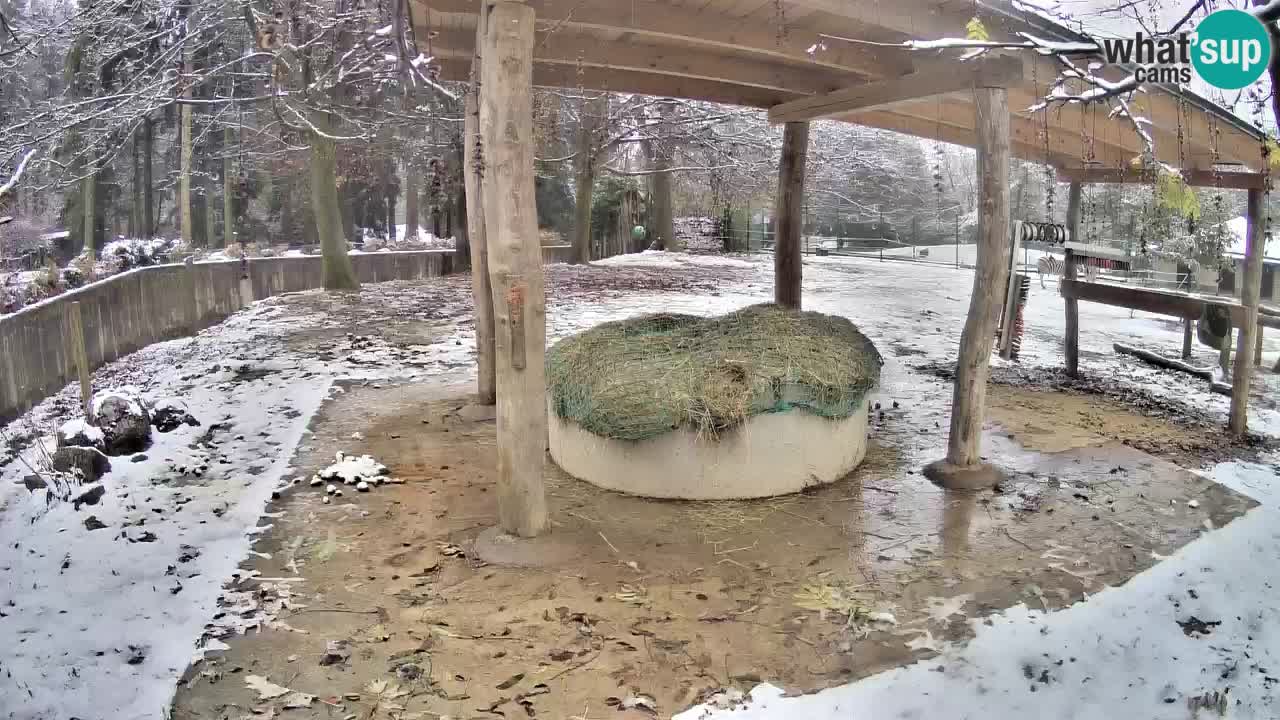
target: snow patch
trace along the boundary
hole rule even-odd
[[[336,455],[335,462],[318,472],[315,477],[323,481],[341,480],[345,484],[358,486],[362,483],[375,484],[381,484],[389,471],[387,467],[369,455],[354,456],[345,454],[339,451]]]
[[[119,388],[108,388],[94,393],[91,404],[92,413],[96,416],[102,411],[103,406],[109,399],[114,398],[121,400],[127,408],[130,415],[141,416],[145,414],[141,391],[135,386],[124,386]]]
[[[749,268],[755,267],[760,264],[747,259],[715,255],[696,255],[656,250],[646,250],[639,253],[623,254],[592,262],[595,266],[626,266],[671,267],[711,266]]]
[[[101,429],[87,423],[84,418],[77,418],[63,423],[58,430],[58,446],[74,445],[73,440],[83,437],[96,446],[100,446],[104,439],[104,435]]]

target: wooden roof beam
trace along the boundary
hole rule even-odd
[[[891,2],[876,0],[787,0],[788,4],[823,12],[836,17],[856,20],[862,23],[882,27],[913,38],[926,39],[947,36],[964,37],[966,20],[973,16],[974,8],[972,3],[952,3],[949,8],[945,2],[914,0],[895,0]],[[953,7],[956,12],[949,12]]]
[[[940,124],[935,120],[898,114],[891,111],[870,111],[840,118],[840,120],[942,142],[969,147],[973,147],[976,141],[972,124],[961,126],[946,123]],[[1028,137],[1034,138],[1034,133],[1029,133],[1027,128],[1018,126],[1016,118],[1011,118],[1010,142],[1013,155],[1022,160],[1044,162],[1046,158],[1043,145],[1029,141]],[[1071,162],[1070,147],[1065,150],[1060,148],[1050,153],[1048,161],[1055,166]],[[972,109],[966,115],[972,117]]]
[[[1261,173],[1242,171],[1220,171],[1216,173],[1209,169],[1183,169],[1182,175],[1187,185],[1205,187],[1217,187],[1236,190],[1243,189],[1265,189],[1267,176]],[[1059,180],[1084,183],[1111,184],[1130,183],[1153,184],[1156,180],[1156,174],[1151,170],[1068,167],[1058,170]]]
[[[1159,86],[1147,86],[1144,92],[1137,93],[1130,102],[1130,108],[1135,115],[1149,119],[1157,151],[1163,161],[1177,165],[1181,159],[1194,166],[1212,157],[1216,145],[1219,163],[1237,163],[1260,168],[1261,141],[1227,119],[1218,117],[1189,100]],[[1038,79],[1035,87],[1024,88],[1023,101],[1039,102],[1047,86],[1062,68],[1054,59],[1036,55],[1027,55],[1030,76]],[[1089,125],[1124,127],[1125,119],[1107,119],[1113,104],[1105,102],[1084,105],[1084,112],[1097,116],[1088,121]],[[1056,105],[1052,112],[1079,114],[1082,105]],[[1124,73],[1110,72],[1107,79],[1119,80]],[[1179,151],[1179,133],[1184,148]]]
[[[524,0],[535,9],[538,28],[548,30],[575,28],[622,32],[694,47],[715,47],[741,55],[752,55],[778,59],[804,68],[817,66],[854,73],[870,78],[899,76],[912,70],[912,59],[909,50],[859,47],[845,43],[829,43],[826,50],[810,55],[808,50],[819,43],[819,30],[792,26],[783,34],[752,20],[696,11],[655,0],[582,0],[575,2],[560,0]],[[421,33],[427,30],[432,15],[439,13],[476,15],[478,0],[413,0],[415,31]],[[621,44],[605,41],[605,46],[616,49]],[[545,49],[540,42],[535,48],[535,55]]]
[[[610,68],[586,67],[579,69],[571,65],[560,65],[534,62],[533,85],[541,87],[568,89],[580,88],[592,90],[700,100],[763,109],[792,98],[797,95],[770,89],[715,81]],[[463,81],[470,77],[470,59],[444,58],[439,61],[442,79]]]
[[[773,90],[785,94],[821,93],[846,84],[855,75],[834,72],[825,68],[805,70],[753,58],[732,57],[713,48],[686,48],[632,41],[608,43],[562,30],[554,34],[538,31],[535,43],[535,63],[625,70],[737,84]],[[432,40],[432,52],[438,58],[471,58],[473,32],[462,30],[444,30]]]
[[[1086,148],[1086,141],[1078,130],[1063,130],[1051,127],[1046,140],[1042,118],[1011,111],[1010,126],[1010,140],[1014,147],[1014,154],[1021,159],[1048,163],[1055,166],[1066,165],[1082,166]],[[943,137],[938,129],[953,128],[971,135],[975,126],[973,105],[966,99],[955,97],[932,102],[928,101],[894,107],[891,112],[896,116],[912,118],[903,131],[927,139],[936,139],[948,142],[957,142]],[[1141,151],[1101,138],[1095,138],[1093,142],[1093,157],[1096,162],[1112,167],[1125,167]],[[859,113],[838,118],[862,123],[867,113]],[[968,145],[972,142],[959,142]]]
[[[931,69],[788,102],[770,108],[769,119],[772,123],[813,120],[854,112],[881,109],[903,103],[980,87],[996,87],[1005,88],[1021,83],[1023,64],[1019,58],[1007,56],[995,56],[967,63],[949,73]]]

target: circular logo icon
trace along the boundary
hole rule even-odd
[[[1223,9],[1211,13],[1197,26],[1191,62],[1199,75],[1209,84],[1221,89],[1232,90],[1243,88],[1257,81],[1266,70],[1273,51],[1267,31],[1262,22],[1250,13],[1234,9]]]

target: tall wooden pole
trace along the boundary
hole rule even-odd
[[[1230,433],[1238,437],[1244,437],[1247,430],[1247,414],[1250,384],[1254,365],[1254,354],[1255,338],[1259,331],[1257,323],[1262,271],[1262,258],[1264,250],[1263,190],[1248,190],[1247,231],[1247,240],[1241,289],[1241,300],[1244,312],[1242,325],[1238,331],[1238,343],[1232,381],[1232,395],[1229,424]]]
[[[1073,378],[1078,377],[1078,352],[1079,330],[1078,301],[1073,298],[1067,298],[1064,303],[1065,307],[1065,356],[1066,374]],[[1078,241],[1079,222],[1082,196],[1082,184],[1076,180],[1069,184],[1066,223],[1070,241]],[[1077,278],[1076,260],[1072,250],[1066,249],[1064,260],[1064,278],[1073,281]]]
[[[775,246],[774,253],[775,287],[775,303],[784,307],[799,310],[802,304],[802,251],[804,184],[806,170],[809,133],[809,122],[785,123],[780,163],[775,216]]]
[[[997,484],[1001,478],[999,471],[981,462],[980,445],[986,390],[993,337],[1009,272],[1009,196],[1010,126],[1007,89],[999,88],[975,88],[977,173],[979,180],[978,246],[974,280],[969,309],[960,342],[956,368],[947,457],[926,467],[926,476],[949,488],[975,488]]]
[[[487,13],[482,3],[478,18],[476,53],[473,57],[471,83],[465,96],[464,139],[464,190],[466,198],[468,245],[470,253],[477,356],[477,391],[479,404],[490,405],[496,402],[493,295],[489,275],[488,249],[486,243],[484,201],[481,184],[484,168],[484,145],[480,136],[480,116],[479,95],[481,84],[482,57],[479,52],[483,44]],[[412,216],[406,221],[416,234],[418,204],[415,196],[406,204]],[[410,192],[416,193],[416,183],[410,186]],[[410,174],[418,170],[410,166]]]
[[[88,365],[80,302],[74,301],[68,305],[67,314],[70,354],[74,360],[81,390],[81,403],[85,421],[89,425],[95,424],[91,408],[92,389],[91,380],[91,370]]]
[[[547,436],[544,357],[545,353],[545,302],[541,251],[536,222],[532,119],[532,64],[535,13],[531,7],[518,2],[493,3],[484,30],[479,101],[480,134],[484,151],[482,184],[486,237],[495,321],[497,412],[498,500],[501,527],[505,532],[524,537],[536,536],[547,528],[547,511],[542,475]]]

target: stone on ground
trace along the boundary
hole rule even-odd
[[[52,464],[55,471],[67,473],[79,473],[83,483],[91,483],[96,482],[111,469],[110,461],[104,453],[93,447],[69,446],[57,449],[52,456]]]
[[[170,432],[185,424],[189,426],[197,426],[201,423],[191,414],[187,405],[182,400],[175,398],[167,398],[157,402],[152,411],[151,422],[158,432],[165,433]]]
[[[109,455],[132,454],[146,449],[150,442],[151,424],[150,414],[140,394],[133,387],[101,391],[95,394],[92,404],[95,425],[104,435],[104,451]]]

